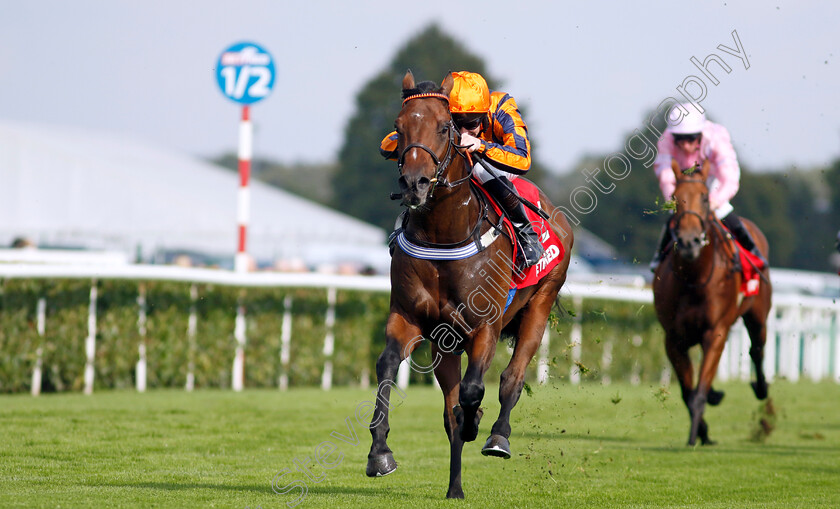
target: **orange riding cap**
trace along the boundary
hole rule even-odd
[[[454,113],[478,113],[482,107],[488,114],[489,120],[477,137],[483,142],[479,152],[483,155],[500,170],[515,174],[524,174],[531,166],[531,149],[526,126],[514,98],[503,92],[494,92],[490,93],[483,78],[478,73],[460,72],[454,74],[455,84],[450,95],[450,111]],[[394,131],[388,134],[381,142],[380,152],[383,157],[390,159],[397,159],[398,134]],[[463,108],[467,95],[472,94],[473,99],[485,100],[477,91],[482,85],[487,92],[486,106],[473,103],[472,110],[456,110],[456,108]]]
[[[463,71],[451,73],[454,79],[453,87],[450,93],[450,109],[452,113],[485,113],[489,111],[490,107],[490,93],[489,88],[485,80],[480,74]]]

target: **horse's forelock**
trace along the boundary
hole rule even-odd
[[[406,89],[402,89],[402,98],[403,100],[411,96],[424,93],[432,93],[438,91],[438,85],[431,81],[424,81],[417,84],[414,88]]]

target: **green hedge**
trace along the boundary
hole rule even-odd
[[[291,386],[318,386],[326,358],[323,353],[327,292],[322,289],[247,289],[197,284],[198,301],[192,302],[189,283],[117,281],[98,282],[95,388],[129,388],[135,386],[135,367],[141,340],[146,345],[147,387],[185,387],[188,367],[193,366],[196,387],[229,387],[236,340],[233,333],[239,301],[246,309],[245,383],[247,387],[276,387],[282,371],[280,348],[284,297],[292,296],[292,326],[291,359],[287,375]],[[43,347],[43,391],[77,391],[82,390],[91,281],[73,280],[8,280],[0,282],[0,393],[29,391],[38,348]],[[662,335],[651,306],[586,299],[579,317],[568,311],[573,303],[564,301],[551,320],[550,376],[567,381],[571,369],[580,370],[583,381],[628,380],[657,383],[666,364]],[[375,384],[375,361],[384,346],[384,330],[388,309],[388,294],[339,290],[336,303],[335,352],[332,358],[334,385],[359,385],[366,379]],[[485,380],[495,383],[509,360],[509,343],[503,340]],[[572,325],[579,320],[583,334],[583,348],[579,365],[572,363],[570,339]],[[40,296],[47,299],[46,331],[43,338],[37,334],[36,304]],[[143,339],[138,326],[140,283],[146,297],[146,331]],[[193,345],[187,332],[191,307],[195,307],[198,325]],[[429,365],[429,347],[423,344],[414,354],[418,364]],[[432,374],[411,372],[411,383],[432,383]],[[536,380],[536,358],[528,368],[528,383]],[[612,361],[607,367],[602,363],[605,346],[612,351]]]

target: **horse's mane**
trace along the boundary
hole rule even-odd
[[[437,92],[439,88],[435,82],[431,81],[424,81],[417,83],[414,88],[402,90],[402,99],[405,99],[410,96],[424,93]]]

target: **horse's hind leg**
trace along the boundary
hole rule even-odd
[[[750,356],[755,368],[756,380],[751,385],[756,396],[760,401],[768,397],[768,386],[763,368],[764,354],[767,332],[766,327],[768,316],[772,308],[772,286],[768,280],[769,276],[769,267],[761,271],[765,280],[761,282],[758,295],[754,297],[754,301],[749,309],[742,317],[751,341]],[[769,248],[767,239],[754,223],[748,220],[744,220],[749,231],[765,259],[769,260]],[[771,348],[775,348],[775,338],[772,338]]]
[[[441,351],[436,345],[432,344],[432,358],[437,360],[434,370],[435,376],[439,383],[444,397],[444,425],[450,444],[450,470],[449,485],[446,498],[464,498],[461,481],[461,467],[462,453],[464,442],[461,438],[454,410],[459,400],[459,384],[461,380],[461,359],[459,355]]]
[[[553,299],[535,296],[529,304],[529,308],[522,317],[514,352],[508,365],[501,375],[500,381],[499,398],[501,406],[499,416],[493,425],[490,435],[481,451],[483,455],[501,457],[508,460],[511,456],[509,438],[511,434],[510,417],[512,410],[518,402],[523,388],[526,368],[540,345]]]
[[[389,422],[390,396],[392,386],[405,398],[405,394],[396,386],[395,380],[399,365],[417,345],[422,338],[419,329],[411,325],[400,315],[392,313],[389,317],[386,329],[386,345],[376,364],[376,368],[378,384],[376,401],[371,424],[372,443],[367,462],[366,475],[370,477],[377,477],[387,475],[393,472],[397,467],[393,454],[387,444],[387,437],[390,431]]]
[[[751,383],[751,385],[757,399],[762,400],[767,398],[768,392],[768,386],[763,368],[764,352],[766,341],[766,316],[761,316],[752,309],[743,316],[743,320],[751,340],[751,345],[749,353],[755,369],[756,377],[756,381]]]
[[[717,406],[722,400],[725,394],[724,391],[719,391],[714,389],[710,387],[707,397],[707,404],[713,406]]]

